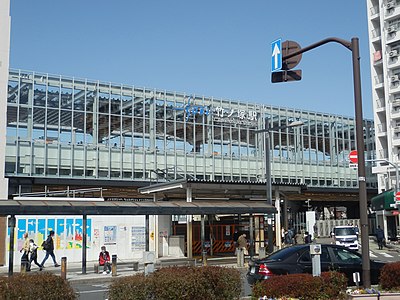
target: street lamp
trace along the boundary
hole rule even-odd
[[[398,165],[395,164],[386,159],[369,159],[364,161],[369,162],[384,162],[390,165],[395,169],[396,179],[395,190],[394,194],[396,195],[396,193],[400,191],[399,188],[399,169]]]
[[[255,131],[255,133],[265,133],[265,152],[266,174],[265,172],[266,187],[267,203],[272,206],[272,193],[271,170],[271,160],[270,153],[271,149],[270,142],[270,135],[272,131],[281,130],[288,128],[297,127],[305,124],[301,121],[295,121],[287,125],[270,128],[269,119],[266,119],[265,124],[265,129]],[[268,253],[272,253],[274,249],[273,240],[273,234],[272,221],[268,219]],[[276,228],[276,231],[280,233],[280,228]]]

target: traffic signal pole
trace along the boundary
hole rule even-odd
[[[356,142],[358,153],[358,172],[359,194],[360,221],[361,229],[362,264],[363,273],[362,274],[363,286],[368,289],[371,285],[370,270],[369,245],[367,203],[366,181],[365,162],[365,156],[364,152],[365,148],[364,139],[361,88],[360,66],[359,45],[359,39],[355,37],[350,42],[339,38],[332,37],[325,39],[282,57],[283,62],[288,59],[313,49],[330,42],[335,42],[341,44],[352,52],[353,74],[355,111],[356,129]]]

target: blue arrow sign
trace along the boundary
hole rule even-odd
[[[281,69],[282,67],[282,56],[281,39],[279,39],[271,43],[271,71],[273,72]]]

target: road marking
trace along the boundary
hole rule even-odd
[[[79,294],[87,294],[92,293],[105,292],[109,290],[107,289],[103,289],[99,290],[95,290],[85,291],[76,292]]]
[[[380,253],[384,256],[390,258],[394,257],[393,256],[386,253]]]
[[[370,257],[376,257],[374,258],[378,257],[372,253],[374,252],[370,251]]]

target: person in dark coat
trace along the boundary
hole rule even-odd
[[[54,234],[55,234],[53,230],[51,230],[46,240],[42,245],[43,248],[46,252],[46,254],[41,264],[42,268],[44,267],[44,264],[50,255],[52,257],[55,268],[61,266],[57,263],[54,252],[54,245],[53,238]]]
[[[375,233],[377,240],[379,250],[382,250],[383,248],[384,243],[385,239],[384,232],[381,228],[379,224],[378,226]]]

